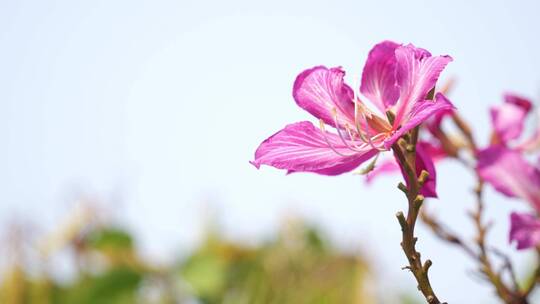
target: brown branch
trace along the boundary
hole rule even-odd
[[[407,176],[408,186],[401,183],[397,187],[404,192],[408,201],[408,210],[406,216],[400,211],[396,215],[402,230],[402,239],[401,246],[408,260],[409,264],[405,269],[409,269],[414,276],[418,284],[418,288],[424,296],[428,304],[439,304],[441,303],[435,294],[429,280],[428,273],[432,263],[429,259],[422,263],[421,254],[417,251],[415,246],[417,239],[414,235],[414,231],[416,223],[424,198],[419,192],[422,186],[428,178],[428,173],[423,171],[417,176],[415,165],[416,153],[415,148],[418,135],[418,128],[415,128],[406,139],[402,138],[391,147],[396,157]]]
[[[480,176],[477,175],[478,184],[475,190],[476,202],[476,210],[471,214],[477,233],[476,242],[478,249],[478,260],[481,264],[480,270],[488,279],[495,288],[497,294],[504,302],[509,304],[528,303],[526,298],[520,297],[519,288],[518,286],[508,287],[505,283],[502,277],[502,273],[495,271],[486,246],[486,236],[490,226],[483,223],[483,213],[484,209],[483,192],[484,184]],[[508,267],[511,277],[515,277],[512,267]]]

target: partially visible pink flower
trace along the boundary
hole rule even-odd
[[[498,191],[506,196],[519,198],[529,203],[538,215],[540,211],[540,164],[533,165],[525,158],[524,153],[532,150],[540,144],[540,125],[535,131],[534,135],[527,139],[516,143],[522,137],[526,118],[531,112],[532,104],[528,99],[512,94],[505,94],[503,104],[491,108],[490,112],[493,130],[491,145],[477,153],[477,171],[484,181],[490,184]],[[518,250],[536,246],[540,241],[540,220],[537,216],[530,214],[511,213],[510,241],[516,241]]]
[[[526,151],[532,150],[536,147],[540,145],[540,124],[536,129],[531,137],[516,143],[515,141],[520,139],[522,137],[525,123],[525,121],[531,112],[532,106],[531,101],[523,97],[513,94],[508,93],[504,95],[504,103],[500,105],[492,107],[490,110],[491,120],[493,129],[492,144],[499,144],[514,149]]]
[[[530,164],[524,157],[521,151],[514,149],[510,149],[501,145],[496,145],[483,150],[478,153],[478,163],[477,168],[478,172],[485,182],[489,183],[498,191],[507,196],[523,199],[531,205],[538,215],[540,211],[540,166]],[[540,240],[540,220],[536,215],[512,213],[511,218],[511,227],[509,237],[511,241],[517,241],[517,249],[524,249],[537,245]]]
[[[529,202],[534,209],[540,212],[540,168],[531,164],[525,159],[520,151],[509,149],[500,145],[496,145],[480,151],[478,154],[478,159],[477,170],[481,177],[498,191],[507,196],[519,198]]]
[[[517,249],[519,250],[534,247],[540,244],[540,219],[536,215],[525,213],[519,213],[513,212],[510,216],[510,224],[509,241],[511,242],[515,241],[517,244]]]
[[[425,50],[409,45],[402,45],[389,41],[385,41],[376,45],[370,52],[362,74],[360,93],[374,105],[375,109],[371,109],[362,100],[343,80],[345,73],[341,68],[329,68],[318,66],[304,71],[297,78],[293,87],[293,97],[298,105],[319,119],[320,128],[316,128],[309,122],[302,122],[289,125],[263,142],[255,153],[255,160],[251,163],[257,167],[263,164],[294,172],[311,172],[328,175],[335,175],[350,171],[378,153],[389,149],[401,136],[433,115],[454,107],[442,94],[436,94],[434,101],[426,99],[427,94],[434,86],[441,72],[452,59],[448,56],[433,56]],[[327,126],[334,128],[338,134],[326,131]],[[388,116],[394,116],[393,122],[389,120]]]
[[[504,103],[500,105],[492,107],[490,111],[492,123],[494,129],[494,133],[498,141],[505,143],[517,138],[521,135],[524,125],[524,121],[531,108],[531,103],[527,100],[514,95],[506,94],[505,97]]]

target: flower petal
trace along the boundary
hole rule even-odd
[[[396,84],[396,78],[395,74],[396,66],[395,49],[400,45],[391,41],[383,41],[373,47],[369,54],[365,65],[363,71],[360,89],[361,93],[377,106],[377,108],[384,114],[389,107],[395,104],[399,97],[399,89]]]
[[[318,66],[304,71],[297,76],[293,88],[293,97],[298,105],[316,117],[323,120],[327,124],[337,127],[334,122],[333,109],[337,112],[339,124],[342,126],[346,123],[350,125],[354,125],[354,102],[353,104],[354,93],[350,87],[344,83],[344,79],[345,72],[339,67],[329,69],[323,66]]]
[[[520,198],[525,200],[531,204],[537,211],[540,211],[540,170],[527,162],[518,151],[512,150],[500,145],[496,145],[480,151],[477,156],[478,158],[477,170],[481,177],[498,191],[507,196]]]
[[[385,147],[389,149],[395,141],[397,141],[402,135],[423,122],[433,115],[444,112],[454,109],[452,104],[445,96],[440,93],[436,93],[434,101],[428,100],[423,101],[415,103],[413,108],[408,115],[399,129],[391,136],[385,141]]]
[[[397,62],[396,76],[397,82],[400,88],[400,99],[396,105],[396,115],[395,126],[402,124],[401,119],[407,116],[417,102],[424,102],[428,93],[435,85],[441,72],[452,59],[450,56],[433,56],[424,49],[417,48],[410,44],[406,46],[400,46],[395,50],[395,54]]]
[[[504,101],[507,103],[513,104],[518,106],[522,108],[527,112],[529,112],[532,108],[532,102],[528,99],[519,95],[511,93],[505,93],[504,96]]]
[[[422,170],[428,171],[429,175],[426,181],[420,190],[420,194],[424,195],[426,197],[437,197],[436,186],[436,170],[433,161],[433,156],[430,154],[431,148],[429,145],[423,142],[419,142],[416,147],[416,171],[419,176]]]
[[[445,118],[450,117],[454,114],[455,109],[454,108],[439,112],[431,117],[427,120],[426,119],[425,125],[427,129],[432,135],[436,135],[441,129],[443,121]]]
[[[516,241],[518,250],[525,249],[536,246],[540,243],[540,219],[534,215],[525,213],[519,213],[513,212],[510,216],[510,223],[509,242]]]
[[[342,141],[339,136],[325,131],[325,133],[309,122],[305,121],[288,125],[283,129],[270,137],[263,142],[255,152],[255,160],[250,163],[259,168],[261,164],[273,166],[280,169],[284,169],[294,172],[313,172],[328,175],[335,175],[352,170],[365,161],[375,155],[378,151],[365,144],[360,152],[354,152],[347,147]],[[328,143],[332,144],[333,148],[328,145]]]
[[[540,149],[540,126],[539,124],[534,132],[534,134],[529,138],[523,142],[516,146],[516,149],[522,151],[529,152],[536,151]],[[540,123],[540,118],[539,121]]]
[[[523,131],[525,119],[531,108],[531,103],[525,99],[512,95],[506,95],[504,104],[492,107],[490,110],[491,119],[494,130],[498,140],[506,145],[508,141],[520,137]]]

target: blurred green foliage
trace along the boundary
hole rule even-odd
[[[224,242],[216,236],[210,236],[202,246],[181,265],[181,275],[190,285],[201,302],[209,304],[226,303],[277,303],[283,304],[304,303],[373,303],[366,290],[362,288],[367,278],[367,266],[358,258],[341,254],[334,250],[322,239],[316,230],[302,226],[298,226],[283,233],[277,239],[255,248],[244,247]]]
[[[206,239],[188,256],[170,265],[158,265],[140,257],[134,239],[127,231],[110,225],[96,222],[93,217],[81,217],[82,223],[71,223],[58,231],[59,237],[48,238],[56,245],[37,250],[38,246],[29,246],[39,253],[37,257],[20,248],[10,251],[17,253],[0,276],[0,304],[106,304],[151,303],[162,304],[176,303],[225,304],[294,304],[303,303],[312,304],[349,303],[361,304],[376,303],[368,286],[373,286],[367,265],[357,256],[344,254],[337,250],[316,230],[299,223],[287,225],[275,238],[256,246],[247,246],[228,241],[213,232],[208,233]],[[48,261],[66,252],[71,255],[74,275],[67,280],[58,280]],[[6,245],[17,247],[16,243]],[[34,256],[31,260],[23,257]]]

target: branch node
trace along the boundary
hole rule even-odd
[[[399,187],[397,188],[406,194],[408,194],[408,189],[406,185],[401,182],[400,182],[397,187]]]
[[[424,264],[423,266],[423,270],[426,274],[427,273],[429,269],[432,265],[432,261],[428,259],[427,259]]]
[[[421,186],[423,186],[429,177],[429,173],[425,170],[422,170],[418,178],[418,181]]]
[[[425,199],[426,198],[422,195],[417,195],[413,202],[414,206],[417,209],[415,210],[419,210],[423,203]]]
[[[398,211],[400,212],[397,212],[396,216],[402,229],[402,231],[406,231],[408,229],[408,225],[405,217],[403,213],[404,212]]]

